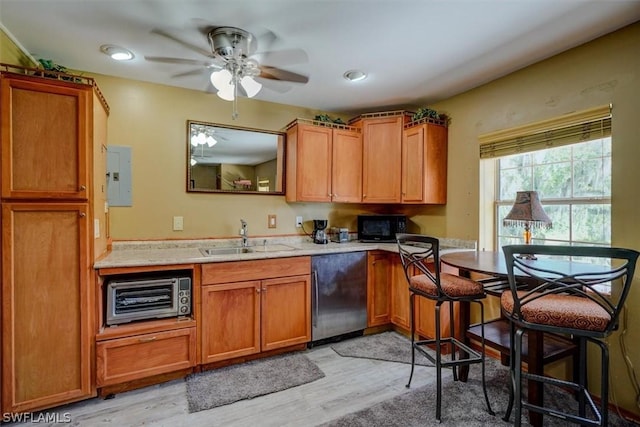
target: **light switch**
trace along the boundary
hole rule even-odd
[[[274,214],[269,214],[268,217],[268,228],[276,228],[277,224],[276,215]]]
[[[173,230],[176,231],[182,231],[184,226],[183,219],[183,217],[181,216],[174,216],[173,219]]]

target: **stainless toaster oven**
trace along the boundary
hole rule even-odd
[[[137,279],[111,280],[106,285],[106,325],[113,325],[140,320],[171,317],[177,317],[190,315],[192,310],[191,277],[169,277],[167,278]]]

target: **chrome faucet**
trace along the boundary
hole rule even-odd
[[[239,232],[239,233],[242,238],[242,247],[248,247],[248,240],[247,227],[247,223],[245,220],[241,219],[241,228]]]

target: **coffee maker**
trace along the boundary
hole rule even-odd
[[[326,227],[327,229],[328,221],[326,220],[313,219],[314,227],[312,234],[313,242],[319,244],[324,244],[328,243],[327,234],[325,231]]]

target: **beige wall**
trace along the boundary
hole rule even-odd
[[[314,110],[241,98],[238,103],[239,119],[231,120],[232,104],[219,99],[215,94],[93,74],[111,109],[109,120],[109,144],[132,147],[132,207],[111,207],[111,235],[114,240],[133,239],[169,239],[223,237],[237,236],[241,217],[249,223],[249,236],[282,235],[296,234],[302,231],[295,228],[295,216],[302,215],[308,232],[312,229],[312,218],[329,219],[331,225],[355,229],[355,215],[365,208],[357,206],[340,206],[329,204],[287,204],[283,196],[259,194],[255,195],[186,193],[186,132],[187,120],[192,120],[278,131],[297,117],[312,118],[320,112]],[[172,231],[172,216],[184,216],[184,231]],[[268,214],[277,214],[277,229],[267,229]]]
[[[34,67],[35,63],[22,51],[4,31],[0,25],[0,63],[3,63],[15,65],[20,65],[28,67]]]
[[[630,247],[640,251],[640,227],[637,222],[640,200],[637,194],[640,181],[640,73],[640,22],[619,31],[470,91],[434,105],[435,110],[447,112],[452,119],[449,131],[449,156],[448,201],[442,221],[445,236],[476,239],[479,235],[479,207],[480,199],[478,135],[558,116],[570,112],[608,104],[613,104],[612,131],[612,241],[614,246]],[[636,396],[621,353],[618,335],[610,339],[612,395],[622,407],[638,414],[640,410],[636,405]],[[629,309],[627,339],[630,359],[634,367],[640,367],[640,311],[634,309],[640,305],[640,274],[637,274],[627,305]],[[591,372],[597,372],[598,359],[592,356],[589,362]],[[593,377],[590,384],[598,383]]]

